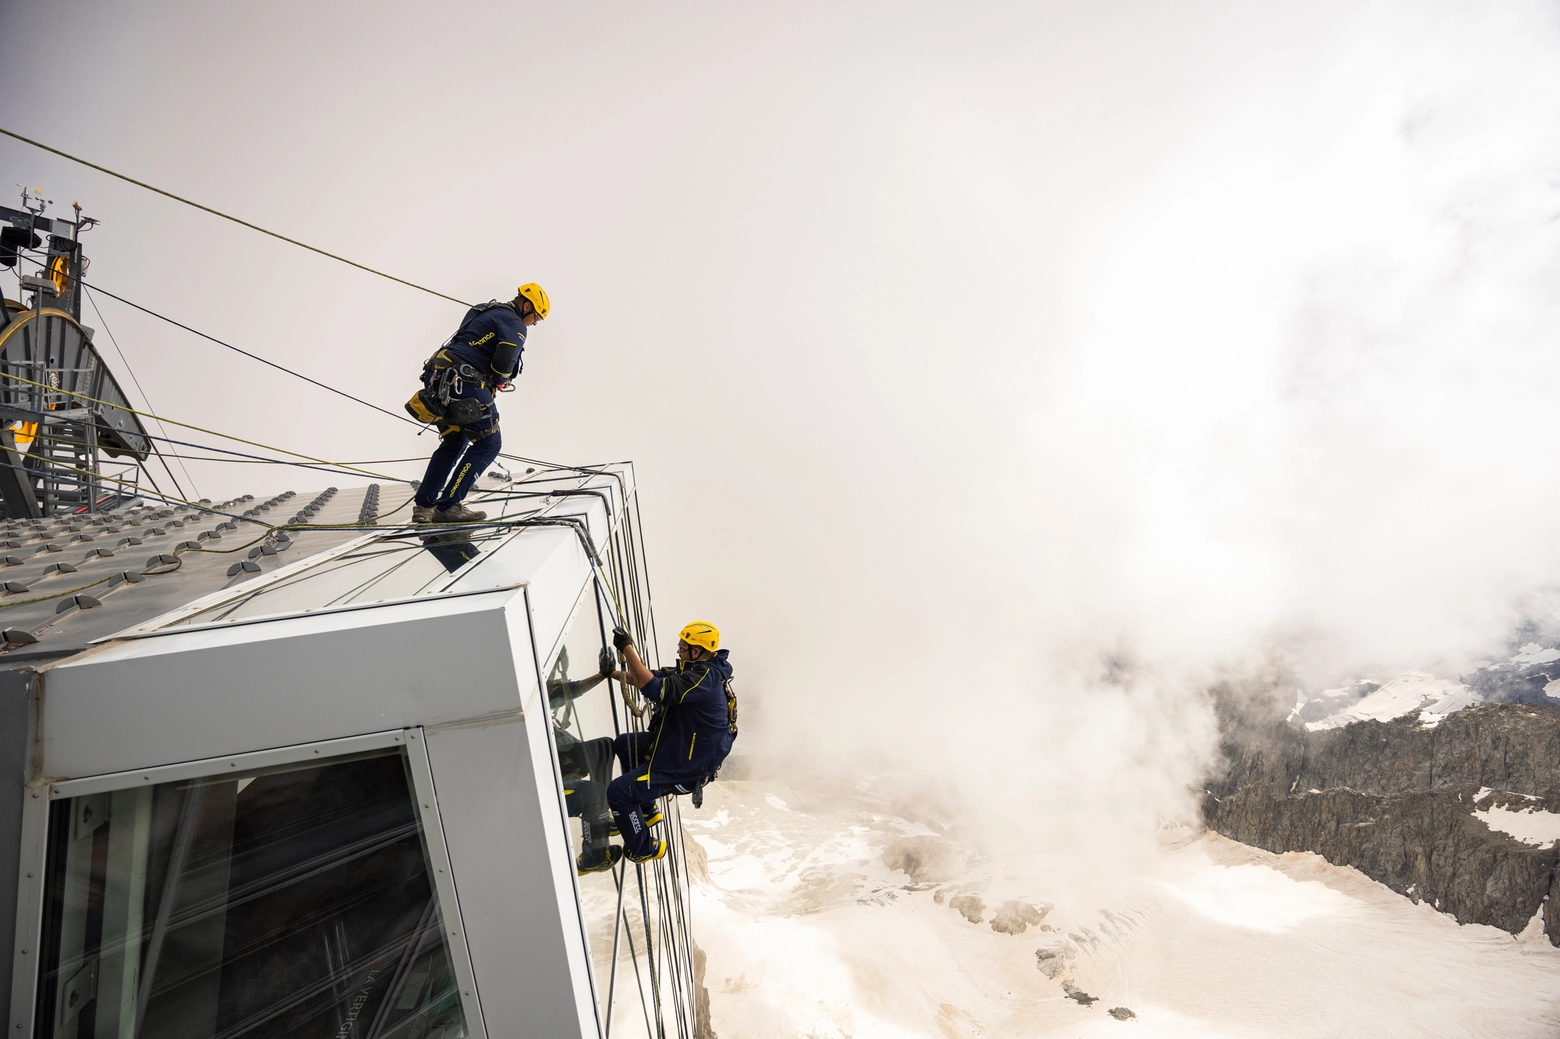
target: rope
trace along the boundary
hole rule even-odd
[[[171,552],[162,554],[175,556],[176,566],[165,569],[151,567],[138,571],[143,576],[156,576],[173,572],[179,568],[177,557],[192,552],[199,552],[207,554],[230,554],[241,551],[267,538],[276,530],[291,529],[301,529],[296,524],[285,527],[270,527],[254,517],[232,516],[231,518],[257,523],[268,528],[261,536],[232,549],[184,548],[175,547]],[[43,595],[22,599],[0,601],[0,609],[32,604],[72,595],[112,580],[119,575],[115,573],[79,586]],[[198,505],[193,507],[219,515],[230,515]]]
[[[347,393],[327,384],[315,380],[251,352],[244,350],[208,334],[199,331],[170,318],[118,296],[98,286],[90,285],[82,280],[81,285],[87,288],[92,288],[119,301],[201,337],[291,375],[366,406],[376,411],[394,418],[400,421],[416,425],[423,430],[431,428],[415,421],[408,416],[385,409]],[[608,471],[605,467],[614,463],[605,463],[595,466],[575,466],[511,454],[500,454],[499,457],[511,461],[517,461],[540,467],[544,471],[556,471],[573,472],[590,475],[606,475],[614,477],[621,484],[623,479],[617,474]],[[266,446],[218,432],[201,429],[201,431],[251,444],[255,446]],[[291,454],[327,464],[342,464],[350,467],[353,463],[331,463],[322,459],[317,459],[304,455],[298,455],[294,452],[283,451],[283,453]],[[20,258],[36,265],[41,269],[45,266],[43,262],[19,253]],[[137,412],[133,409],[126,408],[122,410],[154,418],[158,417],[150,413]],[[395,478],[381,474],[367,473],[379,479],[395,480]],[[0,133],[9,132],[0,127]],[[105,404],[105,406],[118,407],[118,405],[111,405]],[[173,422],[177,425],[186,425],[182,423]],[[199,429],[201,427],[186,427]],[[281,449],[270,448],[277,451]],[[117,350],[117,341],[115,345]]]
[[[336,465],[329,460],[315,457],[184,422],[156,415],[152,413],[100,400],[81,393],[55,387],[14,374],[0,374],[0,378],[38,387],[49,391],[129,413],[220,437],[251,446],[273,451],[325,465]],[[392,482],[401,482],[396,477],[352,466],[340,466],[358,474]]]
[[[45,151],[210,214],[353,267],[397,283],[467,307],[472,305],[452,296],[354,261],[188,199],[29,138],[0,126],[0,133]]]
[[[234,464],[263,464],[294,465],[306,468],[316,467],[281,459],[265,459],[234,452],[238,457],[229,458],[162,452],[165,457],[177,460],[188,460],[218,462],[226,462]],[[413,457],[331,463],[335,465],[348,466],[381,465],[407,463],[424,463],[428,460],[422,456]],[[186,445],[206,450],[224,450],[213,446],[190,443]],[[157,438],[169,443],[185,443],[169,438]]]
[[[237,464],[265,464],[289,466],[335,475],[358,476],[362,471],[345,468],[349,463],[327,463],[320,465],[283,459],[270,459],[205,444],[184,441],[173,438],[144,434],[150,440],[219,452],[233,457],[220,457],[158,453],[172,458],[202,461],[226,462]],[[78,445],[82,442],[39,432],[33,435],[35,439],[58,443]],[[397,483],[406,482],[392,477],[382,477]],[[25,412],[42,416],[50,414],[46,412]],[[27,409],[12,409],[16,411],[24,411]]]
[[[321,388],[393,418],[420,427],[424,425],[406,415],[393,412],[358,397],[227,342],[113,293],[101,287],[81,281],[82,285],[144,313],[159,319],[192,334]]]
[[[137,497],[145,497],[171,504],[183,505],[200,511],[223,516],[229,519],[263,523],[253,517],[221,512],[219,508],[188,501],[170,496],[163,492],[151,493],[147,492],[136,483],[73,466],[57,462],[52,464],[57,468],[64,469],[92,478],[107,481],[135,489]],[[0,468],[12,469],[29,476],[36,475],[36,471],[28,469],[24,466],[0,461]]]
[[[88,290],[86,296],[116,351],[125,365],[126,370],[130,375],[148,408],[153,407],[148,396],[139,382],[138,378],[119,345],[116,338],[96,302],[95,296]],[[159,460],[180,494],[186,494],[168,465],[164,453],[157,451]],[[198,496],[198,487],[181,460],[181,468]],[[162,431],[166,436],[166,428]]]

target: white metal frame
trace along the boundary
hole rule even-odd
[[[344,605],[264,615],[200,624],[169,626],[176,623],[177,618],[165,622],[163,627],[148,630],[143,626],[93,640],[92,645],[98,645],[120,640],[141,639],[267,623],[304,616],[314,617],[414,604],[515,590],[525,586],[525,582],[511,584],[444,592],[364,603],[348,603]]]
[[[304,761],[327,760],[399,746],[405,748],[419,817],[428,854],[451,962],[471,1039],[487,1039],[463,918],[453,877],[431,769],[420,726],[302,744],[230,756],[201,759],[143,769],[52,782],[42,779],[29,785],[24,805],[16,935],[13,951],[13,981],[8,1036],[20,1039],[34,1035],[38,971],[37,953],[41,938],[49,804],[55,800],[196,778],[259,770]]]

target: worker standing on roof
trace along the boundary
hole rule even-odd
[[[667,840],[652,838],[649,829],[660,815],[656,803],[662,795],[689,794],[715,773],[731,746],[731,730],[725,684],[733,674],[726,650],[719,648],[719,630],[708,622],[696,621],[685,626],[679,634],[677,666],[652,671],[643,664],[628,634],[620,629],[614,633],[614,644],[625,657],[625,670],[611,675],[637,688],[658,710],[648,732],[619,735],[615,743],[623,773],[607,787],[607,800],[629,859],[638,863],[663,858],[668,848]]]
[[[501,439],[494,393],[508,389],[523,367],[523,351],[528,328],[549,315],[549,299],[538,283],[520,285],[513,301],[494,301],[470,308],[454,335],[423,365],[423,388],[406,406],[418,420],[438,424],[441,442],[431,458],[414,500],[413,523],[458,523],[484,520],[487,513],[465,507],[462,502],[477,480],[499,455]]]

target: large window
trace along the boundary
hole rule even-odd
[[[42,971],[35,1039],[316,1039],[459,1039],[467,1035],[404,751],[397,749],[323,763],[316,761],[243,774],[201,778],[60,799],[51,804]]]

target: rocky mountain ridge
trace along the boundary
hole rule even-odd
[[[1476,813],[1494,809],[1560,813],[1560,705],[1549,703],[1486,703],[1460,710],[1426,725],[1416,713],[1388,721],[1367,720],[1313,732],[1224,692],[1216,691],[1224,736],[1225,772],[1207,786],[1202,810],[1208,827],[1234,840],[1273,852],[1310,851],[1337,865],[1349,865],[1413,900],[1427,902],[1463,923],[1483,923],[1517,934],[1541,911],[1548,940],[1560,946],[1560,852],[1555,841],[1536,845],[1491,828]]]

